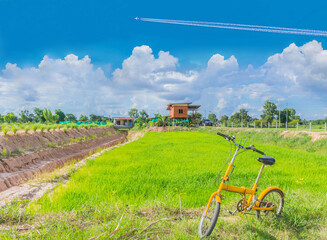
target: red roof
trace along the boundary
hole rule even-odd
[[[168,104],[167,109],[168,110],[170,110],[173,106],[186,105],[187,105],[189,109],[197,109],[202,105],[189,105],[193,103],[190,102],[188,103],[172,103]]]

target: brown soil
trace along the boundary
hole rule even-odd
[[[70,175],[72,171],[71,170],[75,171],[83,166],[91,159],[98,157],[104,153],[113,149],[120,146],[127,144],[136,140],[144,136],[145,132],[132,132],[128,134],[128,141],[102,150],[78,162],[73,165],[67,165],[54,171],[50,173],[43,174],[36,178],[23,184],[16,186],[10,188],[0,193],[0,207],[4,206],[9,203],[15,200],[20,199],[24,200],[27,199],[33,200],[37,200],[43,196],[47,192],[51,192],[59,182],[65,184],[69,179]]]
[[[45,132],[41,133],[40,131],[34,132],[30,131],[29,133],[20,132],[13,135],[0,136],[0,150],[2,153],[5,148],[7,152],[13,152],[17,151],[21,152],[30,151],[34,151],[46,148],[49,143],[60,145],[64,142],[69,142],[69,140],[73,138],[84,137],[88,137],[92,135],[100,135],[107,132],[112,132],[115,130],[111,127],[96,127],[88,129],[82,128],[74,129],[70,129],[65,132],[58,129],[54,130],[50,130],[50,132]]]
[[[57,148],[51,148],[7,159],[1,160],[0,165],[0,192],[5,190],[13,186],[16,186],[44,172],[48,172],[63,166],[66,163],[72,160],[79,160],[99,149],[109,147],[121,142],[125,141],[127,133],[120,133],[103,136],[81,142],[71,144]],[[53,132],[54,137],[49,135],[53,133],[41,134],[34,134],[30,136],[26,135],[19,136],[10,136],[7,141],[5,141],[7,147],[11,147],[15,150],[15,144],[21,146],[22,142],[26,142],[28,141],[24,138],[31,139],[31,143],[35,148],[42,147],[46,141],[51,143],[56,142],[66,141],[73,137],[96,135],[105,132],[105,128],[93,128],[85,131],[81,129],[77,130],[71,130],[66,133],[58,131]],[[114,130],[112,128],[108,128],[106,132]]]
[[[311,141],[314,142],[322,139],[327,138],[327,134],[322,132],[317,132],[301,131],[284,131],[280,134],[283,135],[285,137],[300,137],[302,136],[298,134],[300,133],[304,133],[310,136],[311,137]]]

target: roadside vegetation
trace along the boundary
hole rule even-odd
[[[151,119],[144,109],[140,111],[135,108],[130,109],[129,116],[135,119],[134,123],[137,129],[141,129],[146,127],[161,126],[170,126],[174,125],[183,126],[198,126],[204,123],[201,121],[207,118],[211,121],[213,126],[240,128],[252,128],[273,129],[286,130],[309,131],[315,131],[320,132],[327,131],[327,118],[323,119],[311,120],[301,119],[300,115],[296,115],[296,110],[292,108],[277,109],[277,105],[273,102],[267,100],[262,107],[263,111],[259,118],[257,117],[251,117],[247,110],[243,108],[229,116],[225,115],[220,116],[220,118],[214,113],[209,113],[208,116],[202,114],[198,112],[195,112],[188,115],[188,119],[180,121],[175,119],[175,122],[166,115],[162,115],[159,113],[155,114]]]
[[[230,147],[227,141],[210,131],[199,129],[198,132],[169,132],[161,133],[149,132],[143,138],[110,151],[95,159],[88,161],[86,165],[71,175],[70,180],[64,184],[59,184],[55,190],[45,195],[38,202],[18,201],[0,210],[1,227],[0,238],[5,239],[17,238],[22,239],[191,239],[198,239],[197,230],[200,215],[211,193],[216,190],[217,174],[229,155]],[[297,139],[289,138],[280,138],[270,131],[263,133],[231,132],[231,134],[235,133],[239,139],[243,137],[248,139],[247,143],[252,144],[267,154],[276,158],[276,164],[264,170],[259,186],[259,192],[269,186],[280,186],[284,191],[286,196],[283,214],[279,220],[270,222],[256,220],[255,215],[228,217],[222,210],[222,217],[218,222],[211,239],[326,239],[327,201],[326,195],[327,189],[327,159],[326,154],[327,142],[321,140],[314,142],[316,151],[311,151],[309,147],[300,147],[310,142],[306,135]],[[229,184],[249,187],[253,184],[261,164],[255,160],[259,155],[250,151],[239,156]],[[231,193],[225,196],[224,207],[233,210],[240,199],[239,195]]]

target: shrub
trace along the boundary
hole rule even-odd
[[[68,128],[66,127],[68,126],[66,126],[62,129],[64,133],[67,133]]]
[[[40,125],[39,128],[41,132],[42,133],[43,133],[45,129],[43,125]]]
[[[11,129],[14,134],[17,132],[18,128],[15,126],[13,126],[12,129]]]
[[[27,125],[24,129],[24,132],[27,133],[28,133],[28,132],[30,129],[29,125],[28,127]]]
[[[8,128],[3,128],[2,132],[3,132],[4,135],[7,135],[8,131]]]
[[[36,125],[35,123],[32,127],[32,129],[35,133],[38,127],[37,123]]]
[[[10,157],[11,153],[10,151],[9,151],[5,148],[3,148],[2,151],[2,156],[6,157],[6,158]]]

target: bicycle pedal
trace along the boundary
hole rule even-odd
[[[225,210],[230,214],[233,215],[233,212],[229,210]]]
[[[226,210],[229,214],[234,215],[235,215],[235,214],[237,211],[237,209],[233,212],[229,210]]]

